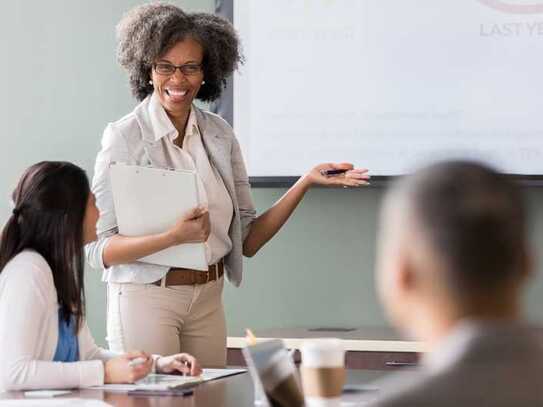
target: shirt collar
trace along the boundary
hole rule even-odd
[[[449,368],[461,360],[477,343],[481,338],[490,337],[501,337],[505,334],[512,332],[519,332],[524,325],[519,322],[506,322],[488,321],[473,319],[464,319],[456,324],[451,333],[444,338],[436,347],[433,351],[429,352],[422,357],[422,367],[433,373],[438,373]]]
[[[151,95],[148,107],[148,111],[152,134],[154,141],[157,141],[164,137],[168,136],[173,138],[177,137],[178,133],[175,127],[169,118],[166,112],[161,104],[158,95],[154,91]]]
[[[190,150],[189,145],[193,139],[195,142],[200,136],[199,130],[198,128],[197,119],[195,111],[194,106],[191,106],[191,111],[190,111],[185,130],[185,134],[183,140],[183,149]],[[177,136],[171,138],[172,142]]]
[[[195,135],[199,135],[200,133],[199,132],[197,119],[196,112],[193,105],[192,107],[191,105],[191,111],[190,111],[186,127],[185,136],[185,137]]]
[[[168,116],[165,110],[161,104],[158,95],[154,91],[150,99],[148,107],[149,116],[154,137],[154,141],[157,141],[164,137],[168,137],[172,141],[178,137],[178,132]],[[186,128],[185,137],[195,135],[199,135],[198,123],[197,121],[196,110],[192,104]]]
[[[446,369],[451,366],[456,362],[461,359],[469,344],[476,334],[476,325],[468,321],[461,321],[453,328],[452,332],[439,342],[435,349],[423,356],[422,361],[422,365],[424,368],[436,373]]]

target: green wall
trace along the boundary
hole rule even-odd
[[[245,261],[246,269],[242,289],[227,287],[225,297],[229,331],[233,333],[239,332],[245,327],[261,328],[298,326],[309,327],[325,327],[373,326],[386,324],[374,288],[375,237],[379,226],[377,222],[379,207],[384,190],[380,188],[367,188],[358,190],[335,190],[315,189],[309,192],[292,219],[274,240],[264,247],[258,255]],[[539,249],[536,274],[529,287],[526,297],[526,306],[529,317],[534,321],[543,322],[543,219],[543,188],[524,190],[532,219],[531,228],[532,244],[535,250]],[[259,210],[265,210],[285,191],[277,189],[266,190],[260,189],[252,192]]]
[[[126,0],[54,0],[42,1],[21,0],[14,2],[2,2],[0,18],[0,47],[4,52],[3,62],[0,66],[4,95],[0,100],[0,131],[3,147],[0,151],[2,174],[0,178],[0,221],[4,222],[10,212],[9,195],[24,168],[39,160],[71,160],[84,167],[91,177],[95,157],[103,130],[107,122],[118,119],[132,109],[134,102],[130,96],[126,76],[115,63],[114,28],[123,12],[142,2]],[[375,294],[373,275],[375,240],[378,211],[383,189],[374,187],[357,190],[338,190],[316,189],[309,192],[291,220],[276,238],[261,250],[257,256],[246,260],[244,281],[241,289],[226,286],[225,299],[229,332],[236,333],[245,327],[259,328],[297,326],[342,326],[381,325],[386,323]],[[105,344],[105,288],[98,270],[87,269],[87,291],[89,323],[98,343]],[[543,247],[543,188],[525,190],[532,216],[532,241],[536,249]],[[543,278],[537,277],[526,298],[528,313],[533,320],[543,321]],[[284,193],[284,189],[253,189],[253,195],[259,211],[265,210]],[[213,10],[213,0],[174,1],[187,10]],[[538,258],[538,270],[542,270],[543,258]]]

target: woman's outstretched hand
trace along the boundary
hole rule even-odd
[[[243,246],[243,255],[250,257],[256,254],[260,248],[274,236],[288,219],[294,210],[301,201],[308,189],[315,184],[334,186],[352,187],[356,187],[368,184],[369,177],[367,169],[355,169],[351,163],[324,163],[317,166],[303,176],[269,209],[255,219],[252,224]],[[333,171],[337,173],[326,175],[326,171]]]
[[[356,187],[368,185],[370,177],[367,169],[355,169],[351,163],[323,163],[315,167],[304,176],[310,184],[328,185],[333,186]],[[326,171],[333,171],[336,170],[341,170],[341,173],[332,175],[326,175]]]

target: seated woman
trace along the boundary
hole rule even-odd
[[[15,390],[39,388],[72,388],[114,383],[134,382],[154,370],[161,373],[178,371],[194,375],[202,373],[198,363],[192,356],[184,353],[163,357],[139,351],[121,355],[100,348],[95,344],[85,320],[84,269],[83,245],[96,239],[96,224],[98,212],[86,175],[81,168],[67,162],[41,162],[30,167],[23,175],[13,194],[14,210],[3,230],[0,243],[0,390]]]

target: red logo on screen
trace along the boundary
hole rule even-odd
[[[513,0],[477,0],[481,3],[489,7],[501,12],[511,14],[536,14],[543,13],[543,1],[533,1],[533,0],[529,3],[525,1]]]

